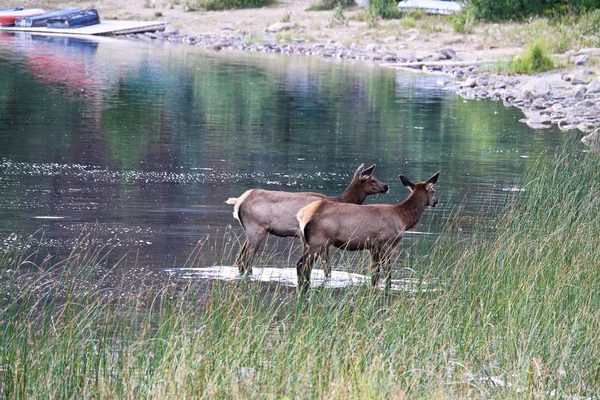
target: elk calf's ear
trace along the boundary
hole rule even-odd
[[[370,176],[373,172],[376,166],[376,164],[374,164],[369,167],[363,170],[361,174],[361,175],[366,176]]]
[[[364,163],[362,163],[355,172],[354,175],[355,176],[361,175],[363,173],[364,169]]]
[[[432,185],[437,183],[437,179],[438,179],[440,172],[441,171],[437,171],[432,177],[428,179],[426,183]]]
[[[403,175],[399,175],[399,177],[403,185],[408,188],[412,191],[414,187],[414,184],[410,181],[411,180]]]

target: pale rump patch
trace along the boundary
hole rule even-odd
[[[242,204],[253,191],[253,189],[249,190],[248,190],[241,195],[234,204],[234,208],[233,215],[236,220],[238,220],[241,224],[241,221],[239,217],[239,211],[240,207]]]
[[[304,207],[297,213],[297,218],[300,227],[300,231],[304,234],[304,229],[306,225],[310,220],[316,211],[322,203],[322,201],[315,201]]]

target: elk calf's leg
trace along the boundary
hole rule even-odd
[[[266,236],[266,231],[260,227],[253,228],[249,227],[246,230],[246,240],[236,260],[236,264],[239,268],[239,272],[243,274],[252,274],[252,267],[254,260],[254,258],[261,244],[264,240]]]
[[[380,277],[381,259],[381,255],[379,250],[377,249],[371,249],[372,271],[372,286],[377,286],[379,282]]]
[[[249,244],[247,238],[244,242],[242,247],[238,253],[235,260],[234,265],[234,266],[239,268],[238,269],[240,274],[244,274],[246,272],[247,264],[247,256],[248,248]]]
[[[384,290],[386,294],[390,291],[391,287],[392,278],[391,271],[392,273],[391,256],[391,250],[387,250],[383,256],[381,262],[382,268],[385,272],[385,279],[384,277],[385,288]]]
[[[317,253],[313,253],[306,247],[302,256],[298,262],[296,267],[297,271],[298,286],[298,290],[302,293],[306,293],[310,287],[310,278],[313,265],[317,257]]]
[[[325,276],[325,280],[326,279],[332,278],[331,277],[332,270],[328,251],[325,251],[320,257],[323,267]]]

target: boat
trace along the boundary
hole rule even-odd
[[[16,19],[22,17],[26,17],[45,13],[44,9],[22,9],[20,10],[4,11],[0,11],[0,26],[10,25],[14,25]]]
[[[91,8],[65,16],[55,18],[51,18],[47,20],[46,25],[47,28],[56,28],[61,29],[78,28],[98,24],[100,23],[99,17],[98,13],[96,9]]]
[[[462,4],[455,1],[447,0],[403,0],[398,3],[398,10],[402,12],[408,12],[417,11],[429,14],[439,14],[448,15],[460,12],[462,9]]]
[[[23,7],[13,7],[15,8],[0,9],[0,13],[5,12],[15,11],[19,11],[23,10]]]
[[[15,26],[20,27],[45,27],[48,19],[53,18],[64,17],[82,10],[79,8],[66,8],[68,9],[59,10],[27,17],[20,17],[15,20]]]

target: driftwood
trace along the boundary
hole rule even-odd
[[[494,63],[494,61],[481,61],[427,61],[413,62],[391,63],[382,63],[381,66],[396,68],[416,68],[420,69],[424,67],[456,67]]]

